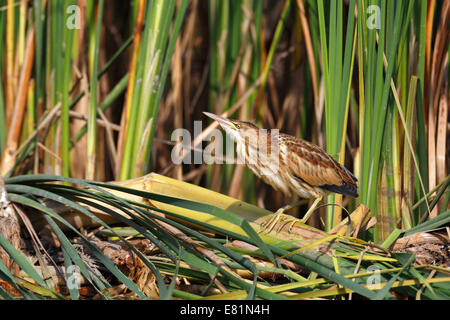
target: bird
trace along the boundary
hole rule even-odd
[[[251,122],[225,118],[209,112],[203,113],[217,122],[230,138],[236,142],[236,151],[238,160],[242,161],[253,173],[276,190],[279,190],[288,196],[296,195],[304,199],[315,199],[301,220],[292,216],[283,214],[285,211],[293,208],[304,202],[303,200],[287,205],[279,209],[268,219],[262,225],[262,230],[270,233],[278,223],[283,222],[279,230],[287,223],[289,224],[289,232],[296,222],[306,223],[322,199],[330,193],[336,193],[357,198],[359,194],[358,180],[351,172],[320,147],[308,141],[271,129],[262,129]]]

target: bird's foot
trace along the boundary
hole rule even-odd
[[[261,224],[261,228],[258,233],[264,232],[262,233],[270,233],[274,229],[277,224],[281,224],[280,225],[276,230],[276,232],[278,232],[287,224],[289,224],[288,232],[290,232],[292,228],[295,224],[297,222],[302,222],[302,221],[292,216],[284,214],[284,209],[282,208],[278,210],[273,214],[265,221]]]

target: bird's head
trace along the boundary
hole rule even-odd
[[[233,140],[237,142],[241,141],[245,137],[250,137],[257,136],[259,128],[251,122],[229,119],[222,117],[218,115],[207,112],[202,112],[206,115],[214,120],[216,120],[220,125]]]

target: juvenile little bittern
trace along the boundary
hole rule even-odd
[[[228,119],[211,113],[203,112],[208,116],[217,121],[226,132],[237,144],[236,148],[238,159],[243,160],[246,165],[260,178],[275,189],[280,190],[288,196],[295,194],[305,199],[315,198],[314,202],[300,222],[306,222],[324,196],[331,192],[338,193],[354,197],[358,197],[357,179],[350,171],[336,161],[320,147],[298,138],[272,130],[261,129],[250,122]],[[303,201],[301,201],[281,208],[267,221],[263,225],[263,230],[270,232],[278,222],[284,221],[292,226],[298,220],[291,216],[287,216],[282,213],[286,210],[295,207]]]

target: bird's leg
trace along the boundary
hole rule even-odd
[[[315,210],[320,201],[324,198],[323,197],[322,195],[318,197],[317,197],[302,219],[300,219],[300,222],[305,223],[306,223],[309,218]]]
[[[306,224],[309,218],[315,210],[320,201],[323,199],[323,196],[320,196],[316,198],[311,206],[306,213],[302,219],[297,219],[293,217],[291,218],[293,219],[287,219],[290,220],[285,223],[289,223],[288,233],[289,232],[290,232],[295,223],[299,221],[301,223]]]
[[[266,232],[268,233],[272,231],[275,225],[279,222],[285,222],[278,230],[279,232],[284,225],[288,223],[289,225],[288,231],[290,232],[295,223],[298,222],[305,224],[316,208],[319,203],[323,198],[323,196],[319,196],[319,197],[315,199],[313,203],[306,213],[302,219],[298,219],[294,217],[283,214],[284,211],[295,207],[300,205],[305,202],[309,200],[302,200],[292,204],[283,207],[279,209],[266,221],[262,225],[260,232]]]
[[[286,205],[279,209],[273,214],[265,221],[261,224],[261,230],[258,232],[267,232],[267,233],[271,232],[275,225],[280,221],[291,222],[290,220],[294,220],[294,224],[297,219],[294,217],[287,215],[284,214],[284,211],[289,210],[296,207],[301,205],[308,201],[308,199],[303,199],[298,201],[291,204]]]

